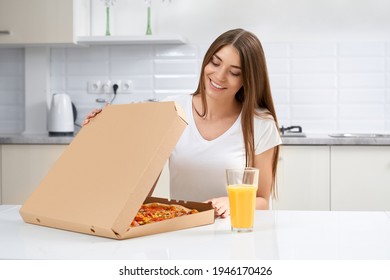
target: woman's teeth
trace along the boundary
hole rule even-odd
[[[217,88],[220,89],[224,88],[223,87],[217,84],[211,80],[210,80],[212,85]]]

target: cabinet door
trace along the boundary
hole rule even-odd
[[[2,203],[2,159],[1,161],[2,157],[2,147],[0,144],[0,206]]]
[[[75,33],[75,23],[80,24],[80,16],[85,17],[87,0],[11,0],[0,0],[0,44],[30,44],[53,43],[73,43],[75,39],[74,37]],[[90,19],[87,17],[84,21],[85,25],[90,23],[85,22]],[[79,11],[82,6],[84,11]],[[85,29],[85,26],[79,28]]]
[[[2,204],[23,204],[24,202],[40,183],[49,170],[68,145],[2,145]]]
[[[331,172],[332,176],[331,183],[332,187],[331,192],[331,210],[351,210],[372,211],[376,210],[381,211],[383,210],[390,211],[390,146],[333,146],[331,149]]]
[[[277,183],[278,185],[278,199],[273,202],[273,209],[280,210],[330,210],[330,148],[327,146],[282,146],[279,159]]]

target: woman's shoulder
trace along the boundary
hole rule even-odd
[[[282,144],[281,140],[279,130],[273,117],[269,110],[265,109],[257,109],[255,114],[254,127],[254,134],[255,146],[256,154],[259,154],[273,147]]]
[[[255,134],[259,133],[263,133],[267,131],[270,132],[272,131],[272,133],[278,132],[278,128],[275,121],[273,116],[272,115],[269,110],[265,109],[256,109],[255,113],[254,122],[254,126]]]
[[[268,109],[262,108],[257,108],[254,115],[255,117],[255,122],[265,122],[274,123],[274,119],[272,115]]]

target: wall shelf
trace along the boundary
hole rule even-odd
[[[178,35],[135,35],[133,36],[81,36],[77,37],[76,44],[81,45],[139,45],[160,44],[185,44],[186,40],[182,37]]]

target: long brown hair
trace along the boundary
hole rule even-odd
[[[273,117],[276,126],[278,129],[278,124],[272,96],[264,52],[261,44],[257,36],[252,33],[242,29],[233,29],[222,34],[211,44],[204,57],[202,65],[199,83],[194,95],[200,94],[203,108],[202,116],[204,117],[207,113],[207,105],[206,96],[204,90],[205,86],[203,77],[205,67],[211,60],[214,54],[227,45],[231,45],[236,48],[240,56],[243,85],[236,94],[235,98],[242,104],[241,123],[246,156],[246,167],[254,167],[255,150],[254,143],[254,119],[255,115],[259,117]],[[271,188],[273,196],[276,197],[276,178],[279,149],[277,145],[274,149],[272,168],[272,183]],[[266,109],[266,113],[260,113],[258,109]]]

